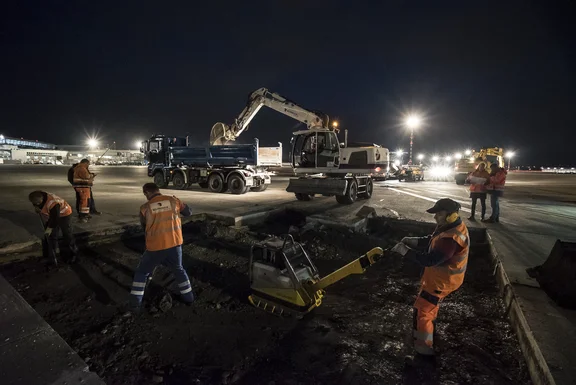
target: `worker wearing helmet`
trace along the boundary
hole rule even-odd
[[[470,197],[472,201],[471,210],[471,215],[468,219],[471,221],[475,221],[475,217],[476,207],[477,201],[480,200],[481,206],[481,220],[484,221],[486,212],[486,193],[487,187],[485,186],[489,183],[490,175],[486,170],[486,166],[484,162],[478,164],[477,169],[470,174],[467,179],[470,183]]]
[[[468,258],[470,241],[468,230],[459,215],[460,203],[448,198],[444,198],[437,201],[427,212],[433,214],[437,225],[435,231],[427,237],[406,237],[391,249],[405,257],[410,257],[425,268],[421,278],[421,288],[414,305],[414,328],[413,333],[415,356],[407,358],[407,365],[434,364],[434,352],[433,343],[434,325],[441,301],[448,295],[459,288],[463,284]]]

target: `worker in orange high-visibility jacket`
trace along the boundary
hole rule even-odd
[[[470,174],[467,179],[470,183],[470,197],[472,201],[471,210],[471,215],[468,219],[471,221],[476,221],[475,217],[476,207],[477,201],[480,200],[481,206],[481,218],[482,222],[485,218],[486,210],[486,185],[489,183],[490,175],[486,170],[486,166],[484,162],[478,163],[477,169]]]
[[[435,214],[436,228],[432,235],[425,237],[406,237],[391,250],[414,260],[424,267],[420,291],[414,305],[413,324],[413,336],[415,353],[414,357],[407,357],[406,363],[410,365],[435,364],[433,338],[436,319],[441,301],[448,295],[459,288],[463,283],[468,260],[470,241],[468,229],[459,216],[460,204],[452,199],[444,198],[437,201],[433,207],[427,210],[428,213]]]
[[[134,313],[140,311],[143,297],[148,277],[153,271],[155,267],[161,264],[171,269],[175,277],[183,302],[190,304],[195,300],[189,278],[182,265],[182,246],[183,240],[180,214],[187,217],[192,214],[190,208],[174,196],[167,196],[160,193],[158,186],[153,183],[146,183],[143,187],[143,193],[149,201],[140,208],[140,221],[145,230],[146,249],[135,272],[131,290],[131,309]]]
[[[89,172],[88,167],[90,163],[88,159],[82,159],[80,163],[74,168],[73,186],[78,195],[79,201],[79,217],[81,221],[87,221],[90,217],[90,200],[91,188],[92,188],[95,175]]]
[[[499,221],[500,210],[499,201],[503,194],[507,175],[507,171],[496,164],[492,164],[491,167],[490,179],[487,187],[487,191],[490,195],[490,200],[492,212],[490,217],[482,222],[490,223],[498,223]]]
[[[40,215],[44,224],[43,253],[44,257],[48,257],[53,261],[59,253],[58,237],[61,230],[63,237],[63,245],[67,253],[68,261],[73,263],[76,259],[77,248],[74,239],[71,219],[72,209],[70,205],[63,199],[54,194],[38,190],[29,194],[29,199],[35,209]]]

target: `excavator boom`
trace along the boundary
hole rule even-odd
[[[221,145],[233,141],[243,133],[247,129],[249,124],[264,105],[265,106],[285,115],[293,118],[305,124],[309,128],[323,128],[328,129],[329,119],[327,115],[320,112],[310,111],[283,97],[278,94],[270,92],[265,88],[260,88],[250,94],[246,106],[235,120],[231,126],[224,123],[217,123],[213,126],[210,137],[210,141],[211,145]]]

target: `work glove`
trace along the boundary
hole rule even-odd
[[[393,252],[395,252],[403,256],[405,256],[408,252],[410,249],[404,243],[400,242],[399,242],[390,250]]]
[[[417,237],[405,237],[400,241],[409,247],[412,248],[417,248],[418,246],[419,238]]]
[[[50,236],[53,231],[53,228],[47,227],[44,232],[44,235],[49,236]]]
[[[37,206],[34,206],[34,208],[35,212],[39,214],[40,212],[41,214],[41,208]]]

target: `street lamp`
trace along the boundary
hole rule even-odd
[[[410,143],[409,160],[408,164],[412,164],[413,144],[414,130],[418,128],[421,124],[421,119],[418,115],[412,114],[411,114],[406,117],[405,122],[406,126],[410,129]]]
[[[452,156],[446,156],[445,159],[447,162],[450,162],[452,158],[450,157]]]
[[[332,126],[335,130],[337,128],[339,124],[338,121],[334,121],[332,122]]]
[[[462,154],[460,153],[456,153],[455,155],[455,159],[456,159],[458,160],[462,158]]]
[[[514,152],[510,152],[505,155],[508,159],[508,171],[510,170],[511,158],[514,157],[515,153]]]
[[[471,150],[466,150],[465,153],[465,155],[469,156],[470,154],[471,156]]]
[[[433,162],[437,162],[439,160],[439,156],[435,155],[432,157]]]
[[[422,161],[424,158],[424,154],[419,154],[418,156],[418,160]]]

